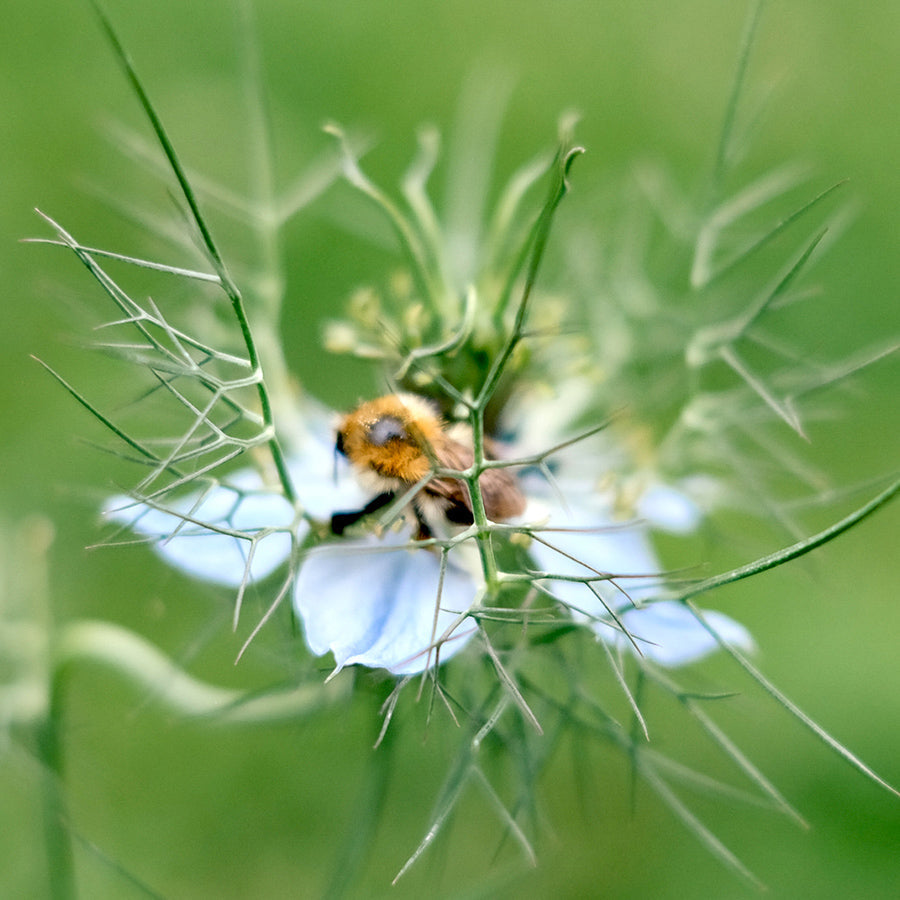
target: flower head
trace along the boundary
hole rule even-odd
[[[411,265],[407,276],[392,278],[386,297],[368,287],[353,294],[345,320],[325,323],[325,344],[334,350],[380,360],[403,391],[366,403],[331,426],[323,410],[309,403],[297,428],[281,403],[280,432],[293,438],[283,458],[279,443],[269,441],[279,476],[270,484],[249,468],[172,501],[139,495],[133,503],[118,497],[106,507],[109,516],[156,540],[157,550],[176,566],[198,577],[242,589],[287,564],[282,596],[290,589],[308,646],[315,655],[332,653],[337,669],[355,663],[403,675],[420,672],[459,653],[477,633],[489,640],[480,613],[487,606],[517,606],[532,589],[552,596],[558,612],[593,630],[598,639],[664,665],[688,664],[717,648],[719,639],[748,649],[753,643],[743,626],[715,612],[700,622],[689,609],[668,599],[651,538],[653,528],[691,532],[702,517],[686,488],[638,460],[631,437],[601,435],[599,427],[577,437],[577,423],[597,414],[597,387],[622,375],[628,356],[608,354],[605,376],[592,360],[590,336],[561,328],[568,306],[560,296],[541,296],[541,305],[532,310],[538,271],[556,208],[568,189],[568,171],[581,149],[572,145],[568,118],[561,126],[558,154],[521,168],[502,192],[493,218],[486,227],[475,204],[475,217],[442,232],[425,187],[438,154],[435,132],[421,133],[419,153],[404,181],[409,217],[365,176],[348,139],[338,130],[346,178],[381,207],[397,230]],[[541,176],[549,176],[549,191],[543,204],[524,213],[525,197]],[[335,439],[359,479],[335,470]],[[490,235],[484,243],[458,242],[450,232]],[[502,552],[517,534],[528,555]],[[491,443],[489,429],[503,436],[503,445]]]
[[[171,564],[196,577],[236,588],[267,577],[296,556],[292,577],[293,608],[301,619],[307,644],[315,656],[332,652],[337,669],[353,663],[405,675],[420,672],[459,653],[476,633],[485,580],[472,546],[476,538],[457,540],[465,526],[445,519],[445,528],[431,518],[428,524],[441,535],[422,534],[419,507],[411,503],[392,527],[367,530],[363,522],[351,536],[317,535],[347,509],[371,510],[372,495],[359,487],[344,464],[335,473],[334,435],[322,410],[313,410],[303,446],[289,456],[290,472],[304,511],[299,517],[277,488],[267,487],[255,469],[241,469],[227,480],[187,496],[165,510],[119,497],[106,504],[109,517],[154,540],[155,549]],[[559,463],[548,477],[533,468],[517,479],[529,502],[515,526],[532,537],[529,554],[537,571],[533,580],[566,608],[576,622],[588,624],[602,640],[668,666],[693,662],[716,648],[715,638],[686,608],[666,599],[641,604],[661,592],[660,566],[651,545],[650,528],[690,531],[700,522],[700,512],[683,491],[657,484],[642,493],[633,522],[616,521],[612,492],[598,489],[603,474],[601,448],[587,444],[575,461]],[[713,612],[707,619],[725,640],[747,648],[753,644],[746,630],[728,617]],[[586,454],[597,472],[593,480],[569,472],[582,466]],[[514,460],[512,445],[503,450]],[[402,490],[398,482],[389,500]]]

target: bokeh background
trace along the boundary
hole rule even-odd
[[[6,526],[38,513],[52,519],[57,535],[49,556],[49,592],[55,616],[99,615],[148,635],[204,677],[244,688],[291,676],[291,652],[308,667],[300,637],[264,637],[236,669],[228,597],[174,574],[143,550],[87,552],[97,535],[96,502],[109,487],[108,459],[77,440],[92,429],[86,413],[28,357],[33,352],[92,389],[92,357],[77,347],[84,305],[101,300],[74,260],[49,248],[17,242],[42,230],[32,208],[45,209],[88,243],[141,254],[141,239],[92,188],[98,184],[119,200],[147,190],[105,136],[110,122],[144,126],[87,3],[0,4],[0,272],[4,288],[0,337],[0,512]],[[514,79],[500,142],[501,168],[507,172],[552,142],[559,112],[575,107],[583,116],[577,135],[590,152],[578,165],[577,181],[588,190],[648,155],[663,159],[684,185],[699,185],[712,162],[746,13],[743,3],[700,2],[336,2],[258,0],[256,7],[281,169],[286,174],[327,145],[318,129],[327,119],[362,127],[377,138],[366,167],[381,183],[394,183],[412,152],[415,129],[424,121],[450,128],[465,81],[498,68]],[[86,669],[73,679],[66,719],[66,780],[83,897],[312,897],[325,895],[353,850],[348,838],[376,801],[365,793],[378,721],[367,693],[306,723],[239,731],[174,719],[107,671]],[[815,270],[826,294],[816,337],[827,348],[864,346],[900,332],[899,5],[788,0],[765,9],[750,64],[747,116],[757,110],[745,166],[749,175],[794,159],[809,163],[824,182],[846,178],[859,210],[851,227]],[[396,889],[388,882],[420,838],[447,765],[446,730],[426,731],[413,714],[394,745],[382,824],[348,890],[348,896],[742,897],[748,892],[645,790],[632,805],[627,766],[612,750],[597,749],[585,763],[589,787],[573,777],[573,754],[560,751],[538,786],[546,822],[535,870],[507,851],[493,859],[500,828],[483,798],[468,795],[446,834]],[[807,563],[755,579],[714,598],[756,633],[762,669],[809,713],[889,780],[900,783],[900,612],[897,558],[900,511],[893,507],[849,534]],[[697,812],[769,886],[773,898],[896,897],[900,891],[900,801],[861,778],[744,680],[745,693],[721,718],[739,744],[809,820],[808,833],[764,812],[699,797]],[[241,101],[232,10],[223,2],[110,3],[105,4],[186,161],[220,179],[243,179]],[[283,323],[292,364],[313,391],[337,407],[369,390],[362,369],[337,364],[318,349],[317,315],[337,307],[384,262],[325,207],[305,213],[288,232],[290,296]],[[845,420],[816,429],[814,454],[841,485],[896,471],[900,441],[900,369],[890,359],[865,374]],[[41,768],[14,738],[0,747],[0,895],[34,897],[45,889],[40,810]],[[663,711],[658,733],[702,769],[707,749]],[[709,679],[739,680],[725,661],[713,661]]]

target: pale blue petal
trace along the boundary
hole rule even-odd
[[[276,490],[265,486],[257,470],[248,467],[229,476],[227,483],[216,485],[204,493],[195,492],[166,503],[171,512],[166,512],[121,496],[112,498],[104,506],[104,514],[114,521],[127,526],[139,535],[155,539],[154,548],[168,563],[190,575],[219,584],[237,588],[244,580],[251,543],[246,539],[222,534],[183,520],[181,516],[229,530],[255,534],[264,529],[291,527],[295,515],[291,504]],[[369,498],[360,489],[346,471],[336,480],[333,433],[326,423],[326,415],[316,412],[302,441],[301,449],[290,457],[288,466],[304,511],[327,522],[333,512],[361,508]],[[265,578],[286,560],[291,551],[291,537],[286,531],[277,531],[256,541],[249,576],[253,581]],[[309,526],[302,521],[296,529],[297,539],[302,540]]]
[[[685,606],[674,601],[653,603],[636,610],[631,605],[657,593],[662,581],[658,575],[660,568],[651,544],[649,529],[642,524],[612,526],[597,504],[563,507],[560,501],[545,499],[528,510],[534,520],[547,519],[550,527],[590,528],[596,531],[538,532],[541,538],[553,544],[553,549],[534,540],[529,551],[541,571],[562,575],[589,576],[594,574],[588,567],[617,576],[611,581],[593,582],[601,601],[585,584],[548,579],[543,583],[556,597],[569,606],[576,621],[589,622],[599,638],[616,646],[634,649],[627,637],[613,625],[603,602],[617,613],[645,657],[667,666],[680,666],[700,659],[718,648],[717,642]],[[752,637],[743,626],[721,613],[705,612],[705,617],[727,643],[749,650],[753,648]],[[658,513],[666,504],[659,499],[660,506],[652,512]]]
[[[310,434],[299,452],[292,453],[288,461],[290,474],[304,510],[314,518],[327,522],[334,512],[361,509],[372,497],[361,489],[353,477],[346,460],[335,452],[333,431],[318,429],[314,434]]]
[[[657,483],[650,486],[642,495],[637,506],[638,515],[657,528],[677,534],[688,534],[694,532],[699,526],[702,519],[702,512],[695,502],[685,493],[669,486]]]
[[[380,540],[374,537],[332,544],[313,551],[303,563],[294,585],[294,608],[303,622],[307,644],[316,656],[332,651],[337,667],[355,664],[388,669],[395,674],[415,674],[434,663],[433,641],[453,625],[458,613],[468,610],[477,592],[473,577],[453,564],[446,567],[436,627],[434,621],[441,561],[435,553],[422,549],[404,549],[408,536],[392,534]],[[464,622],[440,649],[440,661],[445,661],[463,648],[476,629]]]
[[[636,525],[599,525],[594,517],[585,516],[578,519],[578,526],[565,519],[551,517],[550,526],[581,527],[595,530],[564,532],[540,532],[538,536],[548,544],[533,541],[529,552],[540,569],[553,574],[591,578],[599,573],[613,576],[612,580],[598,580],[591,583],[607,605],[616,610],[646,595],[660,579],[652,577],[659,571],[659,565],[651,549],[645,529]],[[607,613],[604,605],[584,583],[548,579],[545,584],[555,596],[571,607],[576,618],[606,617]]]
[[[678,667],[695,661],[720,648],[718,642],[685,605],[674,601],[661,601],[637,610],[630,610],[622,615],[622,622],[639,647],[642,655],[663,666]],[[727,644],[751,652],[755,645],[749,631],[742,625],[720,612],[702,610],[701,615]],[[632,645],[623,634],[609,631],[611,638],[619,647]]]
[[[181,516],[230,530],[254,534],[264,528],[290,526],[293,518],[293,507],[282,495],[272,492],[242,493],[258,477],[250,469],[237,474],[233,480],[242,490],[226,484],[216,485],[203,496],[199,492],[187,495],[170,504],[170,513],[133,501],[126,497],[114,497],[104,506],[106,517],[126,526],[139,535],[157,539],[153,547],[168,563],[190,575],[222,585],[237,587],[245,577],[251,545],[246,539],[220,533],[184,520]],[[263,579],[287,559],[291,548],[291,536],[285,532],[274,532],[256,541],[249,573],[253,580]],[[304,523],[300,529],[304,534],[307,527]]]

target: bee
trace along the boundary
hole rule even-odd
[[[473,524],[472,502],[466,481],[445,476],[427,477],[437,468],[465,470],[474,463],[474,453],[470,428],[461,423],[447,425],[431,401],[412,393],[395,393],[365,402],[342,418],[337,427],[335,450],[348,459],[361,486],[376,496],[360,511],[334,513],[330,527],[335,534],[342,534],[347,527],[388,504],[416,484],[425,481],[411,505],[419,527],[419,538],[431,536],[445,523],[462,526]],[[501,521],[523,514],[525,499],[512,472],[506,468],[489,468],[480,475],[479,483],[487,517],[493,520]],[[488,458],[495,458],[493,443],[486,442],[485,450]]]

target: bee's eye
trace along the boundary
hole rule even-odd
[[[367,427],[369,441],[376,446],[383,446],[392,440],[408,440],[408,434],[403,424],[398,418],[391,416],[383,416]]]

